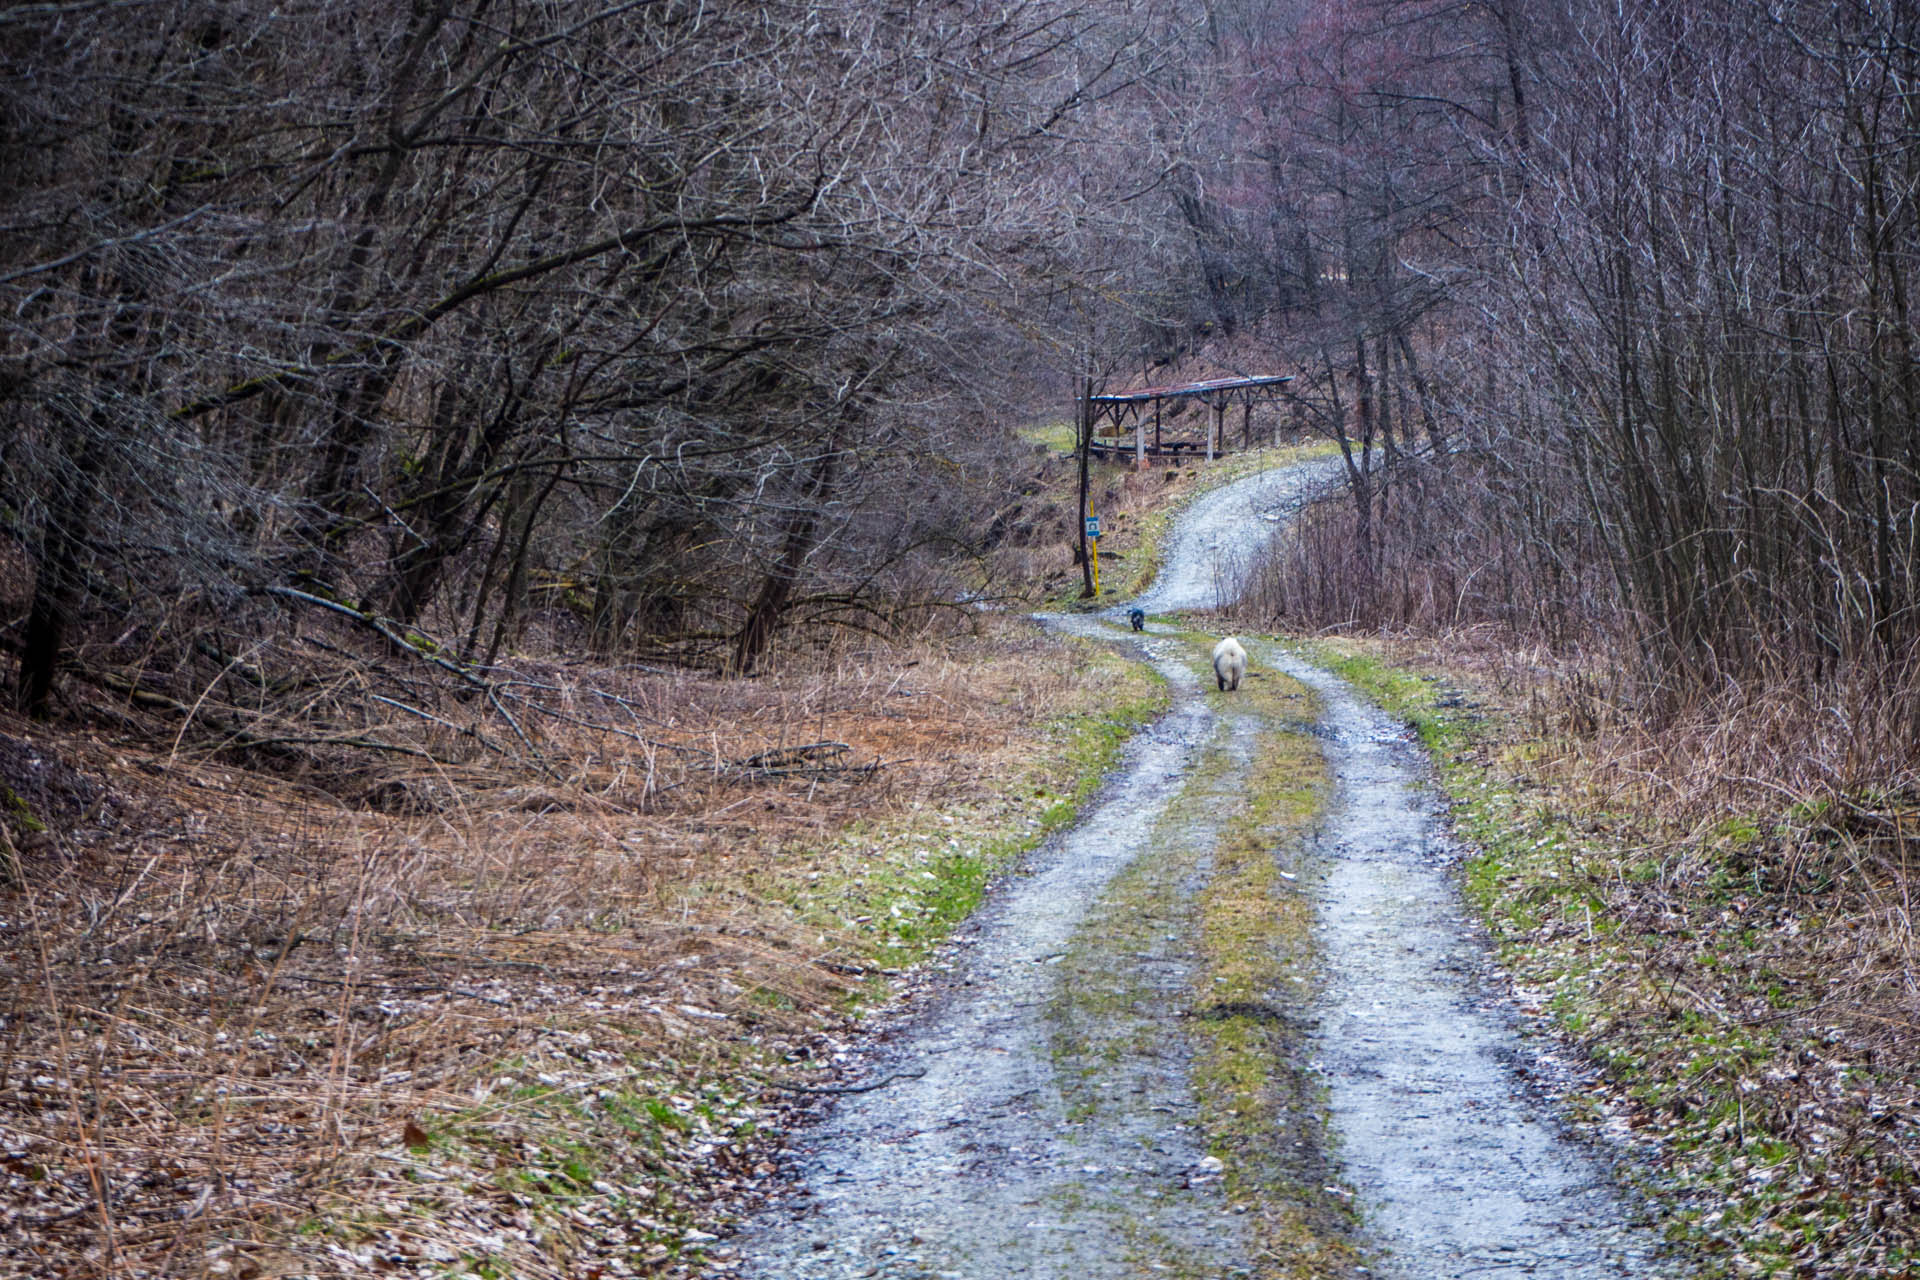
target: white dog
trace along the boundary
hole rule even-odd
[[[1247,669],[1247,654],[1235,637],[1228,637],[1221,640],[1213,650],[1212,661],[1220,691],[1236,690]]]

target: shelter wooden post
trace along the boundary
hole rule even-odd
[[[1243,449],[1250,450],[1253,446],[1253,435],[1251,421],[1252,402],[1250,396],[1245,402],[1243,408]]]
[[[1147,467],[1144,437],[1144,415],[1138,411],[1137,405],[1134,412],[1135,421],[1135,470],[1143,470]]]

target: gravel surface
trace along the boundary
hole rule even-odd
[[[1344,463],[1335,459],[1263,472],[1217,488],[1196,499],[1186,508],[1165,540],[1161,569],[1152,585],[1134,600],[1105,612],[1104,616],[1124,624],[1126,610],[1137,606],[1149,614],[1218,607],[1239,597],[1253,551],[1275,534],[1305,495],[1339,478]]]
[[[1002,1276],[1098,1280],[1165,1274],[1229,1278],[1254,1272],[1195,1128],[1179,1014],[1191,1000],[1181,941],[1140,957],[1165,1008],[1127,1013],[1155,1028],[1102,1081],[1110,1093],[1090,1117],[1067,1114],[1046,1018],[1074,932],[1130,860],[1152,855],[1149,836],[1201,749],[1222,727],[1194,676],[1189,653],[1137,636],[1128,640],[1171,681],[1174,709],[1132,743],[1098,802],[1075,828],[1038,849],[949,948],[928,996],[879,1034],[864,1075],[821,1123],[795,1138],[789,1171],[797,1192],[741,1226],[736,1266],[761,1280],[996,1280]],[[1366,1241],[1381,1255],[1371,1275],[1427,1280],[1520,1276],[1581,1280],[1662,1274],[1653,1233],[1636,1225],[1597,1154],[1558,1125],[1548,1101],[1523,1077],[1520,1040],[1510,1014],[1489,996],[1485,953],[1461,908],[1417,753],[1403,730],[1333,677],[1267,646],[1256,646],[1254,663],[1290,673],[1317,690],[1325,710],[1321,729],[1338,784],[1321,841],[1318,931],[1326,994],[1309,1050],[1326,1079],[1342,1168],[1364,1211]],[[1134,603],[1151,612],[1210,606],[1239,587],[1250,530],[1270,532],[1304,491],[1337,475],[1335,462],[1252,476],[1197,500],[1177,522],[1161,579]],[[1049,626],[1113,639],[1127,605],[1104,616],[1054,617]]]
[[[1189,666],[1175,658],[1152,658],[1150,641],[1142,647],[1176,689],[1177,708],[1135,739],[1096,809],[1069,833],[1035,853],[1030,871],[1007,881],[953,947],[936,993],[909,1021],[888,1029],[866,1079],[884,1086],[846,1097],[828,1120],[799,1140],[795,1170],[805,1194],[751,1228],[739,1243],[745,1272],[771,1280],[854,1277],[1094,1277],[1134,1274],[1132,1259],[1149,1239],[1191,1260],[1190,1276],[1240,1274],[1241,1244],[1195,1132],[1179,1118],[1190,1109],[1183,1048],[1175,1035],[1129,1061],[1117,1104],[1070,1122],[1052,1062],[1047,1013],[1074,929],[1116,873],[1146,850],[1146,838],[1214,724]],[[1160,964],[1169,1015],[1186,1003],[1179,971]],[[1062,625],[1111,633],[1083,618]]]

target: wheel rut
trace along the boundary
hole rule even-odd
[[[1372,1273],[1414,1280],[1436,1277],[1649,1277],[1665,1273],[1657,1237],[1636,1219],[1600,1154],[1567,1130],[1529,1079],[1516,1017],[1497,998],[1486,951],[1459,902],[1452,873],[1458,858],[1422,778],[1426,764],[1405,729],[1334,676],[1274,646],[1256,645],[1256,658],[1311,687],[1322,701],[1321,731],[1337,789],[1322,833],[1316,938],[1324,976],[1310,1058],[1325,1082],[1342,1171],[1357,1194],[1370,1239],[1384,1254]]]
[[[1148,837],[1216,723],[1188,664],[1140,646],[1175,689],[1175,708],[1136,739],[1090,815],[1036,857],[957,938],[935,995],[908,1020],[885,1031],[870,1071],[875,1079],[898,1072],[885,1088],[850,1096],[798,1144],[797,1167],[805,1187],[800,1203],[747,1231],[740,1251],[750,1276],[805,1278],[1094,1277],[1132,1275],[1142,1251],[1179,1254],[1192,1262],[1189,1274],[1246,1275],[1239,1242],[1198,1133],[1180,1118],[1190,1110],[1184,1055],[1176,1034],[1131,1056],[1118,1083],[1126,1103],[1081,1117],[1055,1069],[1053,1018],[1062,964],[1087,913],[1115,876],[1149,853]],[[1175,987],[1187,958],[1173,948],[1138,960],[1164,989]]]

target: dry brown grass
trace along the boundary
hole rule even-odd
[[[14,815],[23,878],[3,899],[7,967],[0,1080],[5,1272],[39,1276],[259,1275],[441,1270],[459,1259],[491,1259],[518,1275],[571,1275],[582,1256],[611,1267],[670,1268],[703,1205],[764,1173],[742,1126],[763,1118],[756,1075],[808,1062],[862,974],[862,944],[781,895],[834,862],[821,851],[853,823],[1004,801],[1005,787],[1047,768],[1046,720],[1101,693],[1053,642],[1009,627],[987,642],[954,641],[808,661],[753,681],[552,666],[536,672],[553,706],[594,720],[614,693],[631,738],[547,716],[528,735],[548,774],[536,781],[503,770],[369,766],[369,794],[387,800],[383,813],[147,735],[53,734],[19,723],[0,723],[1,740],[69,766],[90,798],[82,809],[37,797],[50,832]]]

